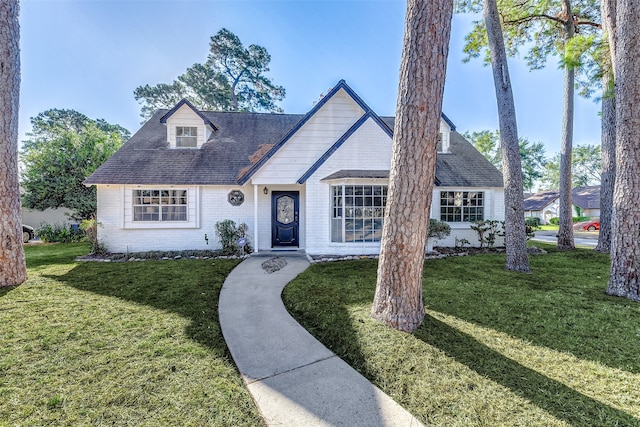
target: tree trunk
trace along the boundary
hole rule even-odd
[[[18,285],[26,281],[26,270],[22,239],[21,216],[18,170],[18,118],[20,75],[19,34],[19,24],[18,20],[19,6],[17,0],[5,0],[0,3],[0,147],[0,204],[0,287]]]
[[[562,250],[575,249],[573,234],[572,207],[572,174],[571,170],[572,156],[573,127],[574,105],[575,77],[575,69],[571,66],[565,63],[564,102],[560,166],[559,205],[559,218],[558,249]],[[565,27],[566,40],[565,45],[574,37],[575,29],[569,0],[563,0],[563,14],[566,20]]]
[[[611,54],[608,48],[603,56],[603,62],[602,66],[603,72],[602,84],[603,88],[602,107],[602,116],[601,149],[602,153],[600,191],[600,229],[598,243],[595,250],[602,253],[609,253],[611,246],[611,220],[616,169],[615,159],[616,141],[616,121],[615,100],[613,90],[613,74]],[[608,25],[611,20],[604,19],[606,14],[605,3],[609,0],[602,0],[602,30],[605,35],[610,31]]]
[[[640,164],[640,111],[637,107],[640,103],[640,37],[640,10],[637,0],[618,0],[616,8],[616,57],[615,61],[616,139],[616,178],[613,203],[612,221],[611,268],[609,284],[606,292],[611,295],[622,296],[636,301],[640,301],[640,219],[640,175],[638,171]]]
[[[496,0],[484,0],[484,16],[488,37],[497,103],[500,131],[505,198],[505,234],[506,256],[506,270],[530,272],[527,250],[526,228],[524,219],[522,169],[515,108],[510,80],[502,30],[500,22]]]
[[[424,316],[424,306],[422,298],[422,276],[424,264],[424,250],[427,237],[432,194],[435,176],[437,140],[439,129],[453,6],[453,2],[449,0],[408,0],[400,75],[387,205],[385,214],[375,296],[371,312],[372,317],[398,330],[412,332],[422,323]]]

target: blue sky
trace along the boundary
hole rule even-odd
[[[323,92],[343,79],[380,115],[394,115],[406,1],[401,0],[361,1],[230,1],[22,0],[21,5],[21,45],[22,77],[20,119],[20,140],[30,129],[29,118],[51,108],[75,109],[92,118],[103,118],[135,132],[140,126],[140,107],[133,97],[134,88],[146,84],[169,83],[194,63],[206,61],[210,37],[223,27],[237,34],[244,44],[258,44],[267,48],[272,58],[269,75],[275,83],[285,87],[287,95],[281,105],[287,113],[306,113]],[[462,64],[464,36],[470,29],[474,16],[454,14],[443,109],[461,132],[498,128],[496,104],[490,67],[484,67],[479,60]],[[520,135],[545,144],[548,156],[559,151],[562,114],[562,74],[553,58],[546,69],[530,72],[522,60],[514,59],[510,63]],[[599,104],[576,96],[574,145],[600,144]]]

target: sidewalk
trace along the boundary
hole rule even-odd
[[[415,418],[314,338],[289,315],[280,299],[283,287],[310,265],[305,257],[285,255],[286,265],[274,273],[267,273],[262,267],[262,263],[274,257],[252,256],[237,266],[227,278],[220,293],[219,306],[220,325],[226,342],[234,360],[267,425],[300,426],[421,426]]]

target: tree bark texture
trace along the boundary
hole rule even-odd
[[[3,0],[0,4],[0,140],[0,287],[18,285],[26,281],[26,268],[22,241],[21,212],[19,189],[18,164],[18,118],[20,75],[19,36],[19,6],[17,0]]]
[[[602,253],[609,253],[611,246],[611,237],[612,233],[611,220],[616,170],[615,152],[616,148],[616,121],[615,100],[613,92],[613,72],[610,52],[607,50],[604,54],[602,66],[603,70],[602,87],[603,85],[602,110],[601,151],[602,155],[601,166],[600,199],[600,229],[598,241],[595,250]],[[603,0],[602,15],[602,29],[605,34],[610,30],[607,26],[608,21],[604,19],[605,14],[604,5],[608,0]]]
[[[498,112],[500,132],[505,199],[505,225],[506,269],[521,272],[530,272],[527,248],[526,228],[524,218],[522,171],[515,107],[510,80],[502,30],[496,0],[483,0],[484,18],[487,30]]]
[[[601,0],[601,17],[603,34],[605,34],[607,38],[611,60],[611,66],[615,75],[616,41],[616,0]]]
[[[372,317],[397,330],[413,332],[424,320],[424,306],[422,296],[422,278],[424,262],[424,250],[427,237],[433,185],[435,177],[437,136],[439,129],[453,6],[452,0],[408,0],[399,84],[387,205],[385,214],[375,296],[371,312]]]
[[[640,167],[640,91],[640,37],[640,6],[637,0],[618,0],[616,7],[616,57],[615,61],[616,137],[616,178],[613,202],[612,222],[611,271],[607,294],[621,296],[640,302],[640,176],[638,172]]]
[[[559,202],[559,229],[557,246],[561,250],[575,249],[573,230],[572,199],[571,193],[572,189],[572,173],[571,169],[572,163],[573,126],[574,106],[575,78],[575,72],[574,68],[565,64],[564,95],[564,103],[562,133],[560,167]],[[565,29],[566,41],[565,46],[574,37],[575,31],[569,0],[563,0],[563,14],[566,18]]]

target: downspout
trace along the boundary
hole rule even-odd
[[[258,185],[253,183],[253,187],[254,213],[254,254],[259,252],[258,227]]]

